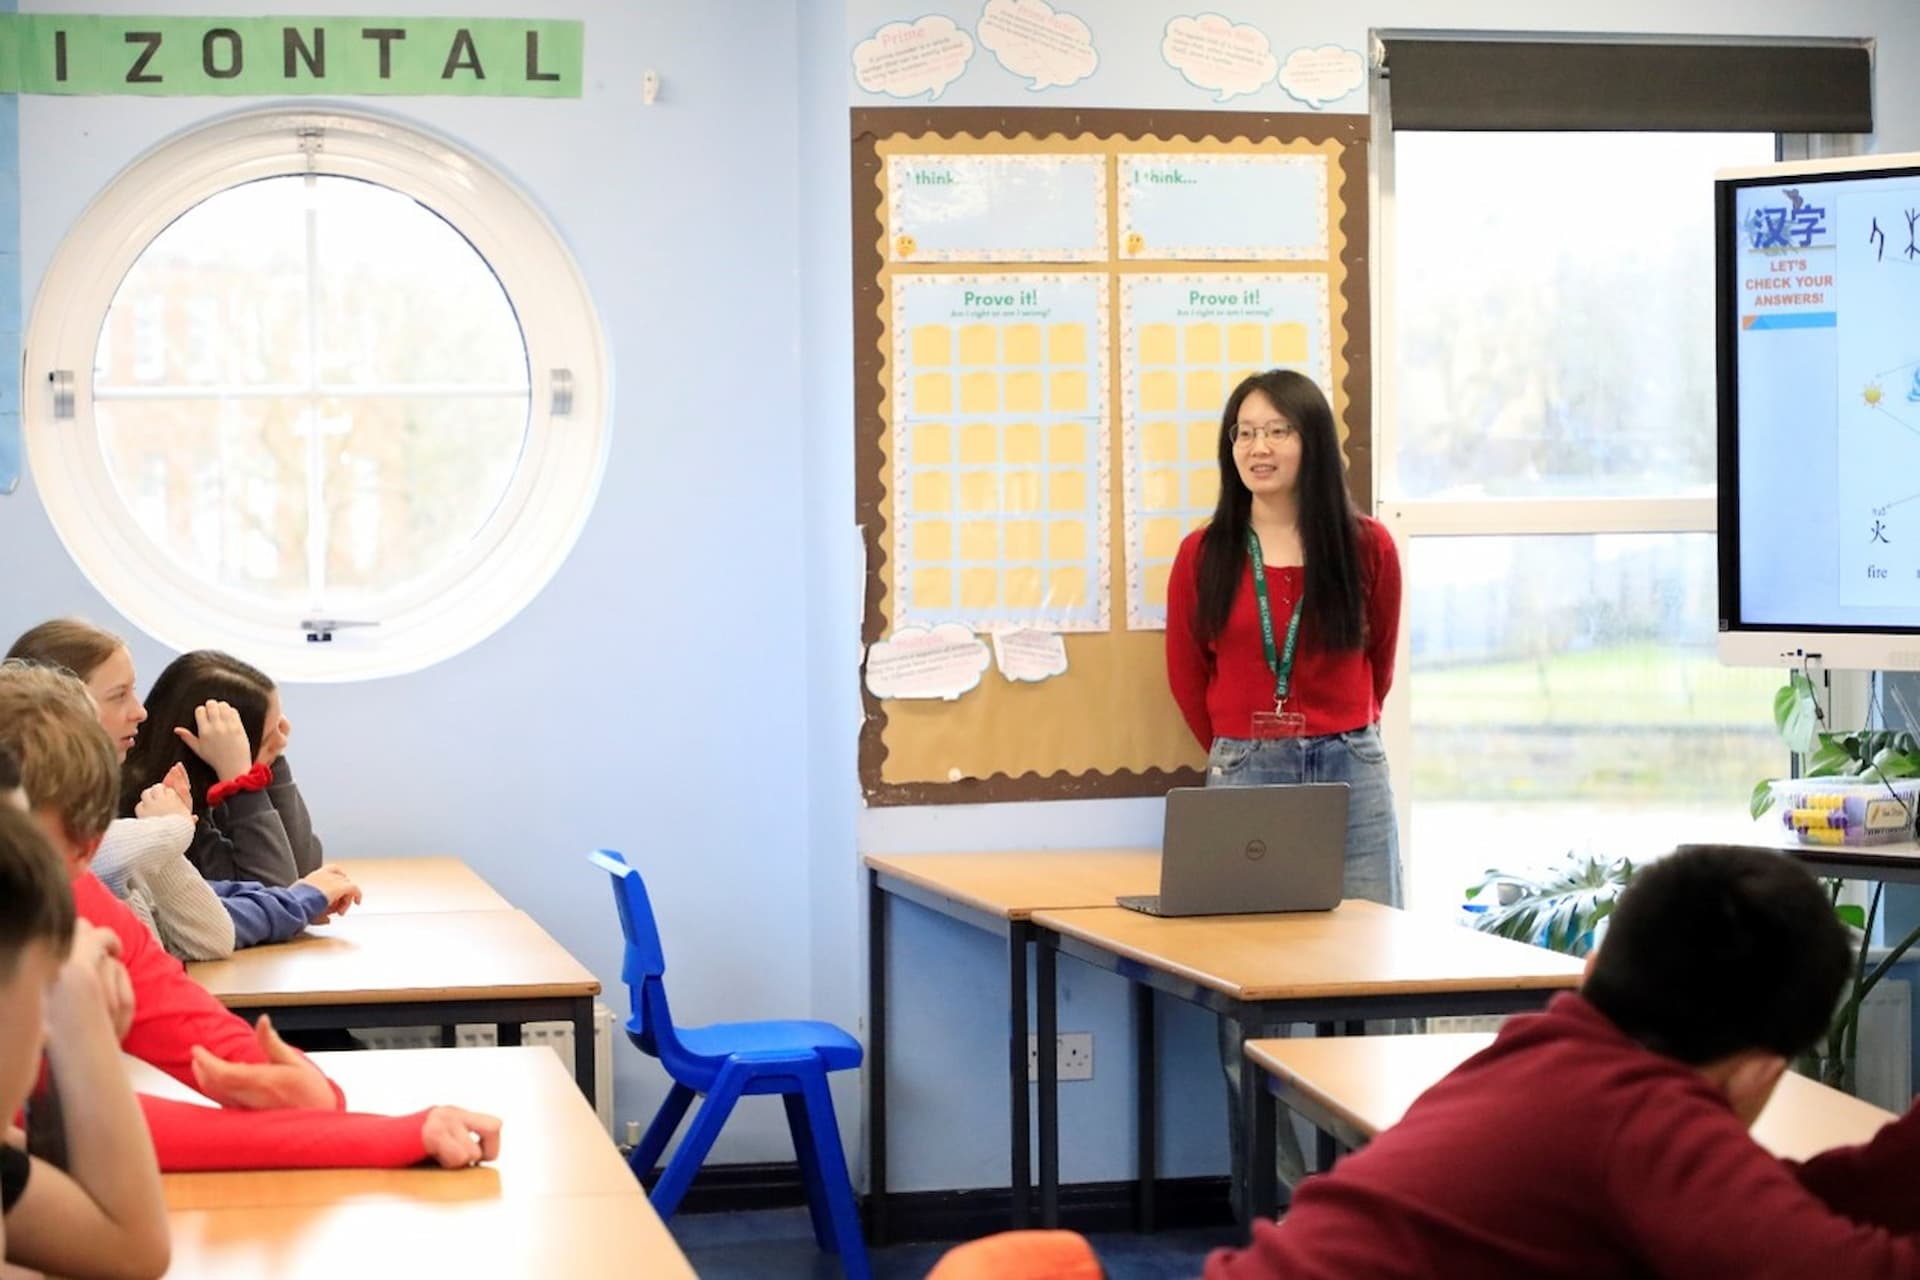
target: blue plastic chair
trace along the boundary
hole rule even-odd
[[[685,1028],[673,1024],[664,987],[664,957],[648,894],[639,873],[615,850],[599,850],[587,856],[610,875],[625,942],[622,977],[629,991],[632,1012],[624,1028],[639,1050],[658,1059],[675,1083],[628,1161],[637,1178],[652,1171],[697,1094],[706,1098],[650,1195],[651,1204],[662,1219],[671,1218],[740,1096],[782,1094],[817,1242],[822,1249],[839,1255],[848,1280],[868,1280],[871,1274],[826,1074],[860,1066],[861,1044],[839,1027],[820,1021],[760,1021]]]

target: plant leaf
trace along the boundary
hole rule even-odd
[[[1750,816],[1757,820],[1773,807],[1774,799],[1770,780],[1763,779],[1756,784],[1750,796]]]
[[[1856,931],[1865,931],[1867,922],[1865,909],[1857,904],[1842,904],[1835,907],[1835,913],[1842,923]]]
[[[1807,754],[1812,750],[1818,722],[1811,684],[1803,673],[1794,672],[1790,676],[1788,684],[1776,693],[1774,701],[1774,719],[1780,735],[1790,750],[1798,754]]]

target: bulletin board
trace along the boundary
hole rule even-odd
[[[867,802],[882,805],[1153,795],[1200,782],[1204,758],[1168,693],[1164,661],[1167,573],[1180,540],[1210,516],[1218,488],[1217,437],[1224,398],[1247,371],[1295,367],[1318,381],[1334,406],[1356,503],[1371,503],[1366,118],[1352,115],[887,108],[852,111],[856,507],[867,559],[862,642],[869,647],[905,628],[1040,629],[1064,638],[1067,671],[1037,682],[1008,680],[992,669],[958,698],[876,698],[864,683],[859,773]]]

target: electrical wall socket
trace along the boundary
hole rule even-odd
[[[1057,1072],[1059,1081],[1091,1080],[1093,1076],[1093,1038],[1090,1032],[1068,1032],[1057,1035]],[[1028,1081],[1038,1081],[1037,1050],[1038,1037],[1030,1034],[1028,1050]]]

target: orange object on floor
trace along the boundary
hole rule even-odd
[[[961,1245],[949,1251],[928,1275],[927,1280],[1103,1280],[1102,1268],[1087,1241],[1074,1231],[1009,1231]]]

